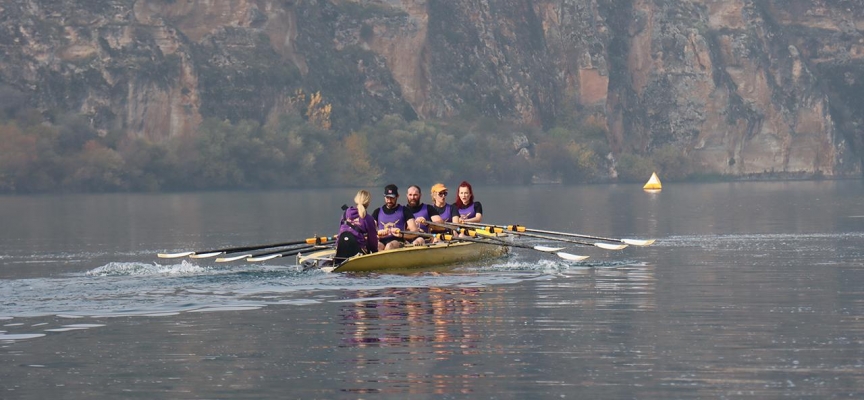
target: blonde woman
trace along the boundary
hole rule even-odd
[[[354,198],[355,205],[347,208],[344,213],[340,223],[336,253],[336,264],[340,263],[346,259],[355,255],[363,253],[373,253],[378,251],[378,245],[377,226],[375,221],[371,215],[367,213],[367,209],[370,203],[371,199],[370,193],[364,189],[357,192]]]
[[[433,204],[430,204],[430,207],[435,210],[441,220],[448,223],[453,222],[452,219],[455,215],[458,215],[454,205],[447,203],[448,188],[442,183],[437,183],[431,187],[431,195],[433,199]],[[449,232],[449,230],[438,227],[432,227],[432,232]]]

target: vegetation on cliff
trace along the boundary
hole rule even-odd
[[[304,108],[263,125],[251,120],[235,122],[206,118],[195,135],[179,136],[160,143],[125,136],[118,130],[101,136],[80,116],[64,114],[45,117],[34,109],[21,109],[0,118],[0,193],[81,192],[254,189],[333,186],[370,186],[390,182],[413,183],[466,180],[478,183],[522,184],[538,181],[590,182],[608,174],[610,159],[603,129],[589,122],[575,122],[544,131],[528,127],[516,127],[468,112],[463,113],[463,118],[449,120],[406,121],[398,115],[390,115],[373,124],[348,132],[337,132],[329,128],[329,106],[321,101],[320,95],[303,96]],[[664,160],[625,158],[617,168],[625,178],[642,181],[646,172],[663,165]]]
[[[652,1],[566,0],[558,2],[503,0],[489,2],[245,1],[179,2],[167,0],[109,0],[69,2],[37,0],[4,4],[0,24],[0,152],[0,192],[230,189],[370,184],[469,179],[477,183],[644,181],[655,169],[666,180],[714,178],[860,177],[864,155],[864,118],[857,111],[864,103],[864,48],[860,29],[864,8],[841,2],[775,1]]]

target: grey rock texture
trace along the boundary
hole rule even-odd
[[[624,152],[647,154],[667,145],[681,150],[705,172],[741,176],[771,172],[838,177],[860,175],[864,143],[864,35],[864,1],[744,0],[554,0],[78,0],[11,0],[0,3],[0,81],[9,99],[22,99],[41,109],[56,109],[86,114],[98,130],[118,129],[157,141],[176,135],[193,134],[203,118],[267,120],[287,111],[296,89],[320,93],[333,107],[333,127],[344,131],[395,113],[408,119],[446,118],[471,109],[489,116],[550,129],[562,115],[581,114],[606,124],[612,155]]]

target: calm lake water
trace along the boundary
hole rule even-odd
[[[644,193],[639,185],[477,187],[487,222],[616,238],[655,238],[656,245],[613,251],[568,245],[566,252],[591,256],[577,264],[530,249],[515,249],[508,258],[412,273],[356,275],[303,271],[288,258],[261,263],[216,263],[211,259],[159,259],[156,253],[270,243],[336,233],[340,206],[353,198],[353,189],[241,193],[136,194],[0,197],[0,399],[184,398],[446,398],[481,399],[863,398],[864,386],[864,184],[854,181],[667,184],[661,193]],[[538,239],[530,244],[554,244]]]

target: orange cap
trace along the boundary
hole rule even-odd
[[[438,193],[442,191],[446,191],[448,189],[441,183],[436,183],[436,184],[432,186],[431,191],[433,193]]]

